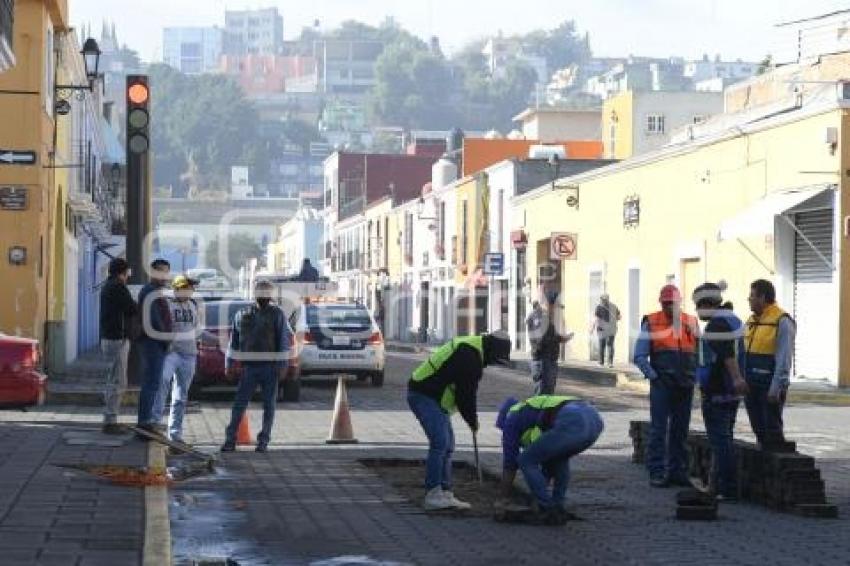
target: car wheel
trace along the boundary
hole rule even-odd
[[[384,370],[376,372],[371,375],[371,385],[374,387],[382,387],[384,383]]]
[[[278,395],[279,401],[288,402],[298,402],[300,398],[300,379],[287,379],[280,383]]]

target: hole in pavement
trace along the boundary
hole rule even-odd
[[[475,466],[467,462],[455,460],[453,464],[453,491],[458,498],[471,504],[472,510],[459,512],[445,511],[428,514],[433,516],[466,518],[475,517],[491,518],[497,510],[495,503],[500,500],[499,477],[482,469],[483,482],[479,484]],[[422,505],[425,493],[424,483],[425,471],[424,460],[388,459],[359,459],[359,463],[377,474],[382,481],[390,485],[409,502],[419,507]],[[524,505],[528,504],[528,497],[518,490],[513,488],[510,500],[511,504]]]

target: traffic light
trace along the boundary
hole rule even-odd
[[[132,283],[143,283],[147,281],[145,247],[145,243],[151,227],[150,216],[151,204],[150,175],[150,139],[150,90],[147,75],[128,75],[126,79],[126,146],[127,174],[127,235],[126,246],[127,258],[131,268]]]
[[[127,149],[129,154],[141,154],[148,151],[150,147],[149,138],[149,132],[150,116],[149,109],[150,93],[148,83],[148,77],[144,75],[128,75],[127,80],[126,96],[127,100]]]

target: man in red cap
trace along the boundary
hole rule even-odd
[[[644,317],[641,326],[641,332],[635,347],[634,362],[650,382],[650,437],[647,453],[647,466],[652,487],[665,487],[669,485],[679,485],[690,486],[687,473],[687,450],[686,445],[692,405],[697,361],[698,322],[696,318],[681,311],[682,295],[675,285],[666,285],[661,290],[659,299],[661,310]]]

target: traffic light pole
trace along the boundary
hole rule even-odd
[[[151,183],[149,144],[138,144],[139,136],[143,136],[146,143],[149,139],[148,128],[148,92],[147,77],[143,75],[128,75],[127,80],[127,114],[128,118],[126,147],[127,169],[127,223],[126,256],[131,269],[130,284],[145,284],[148,280],[147,265],[145,249],[146,240],[151,228],[150,217]],[[144,120],[130,120],[131,112],[144,111]]]

